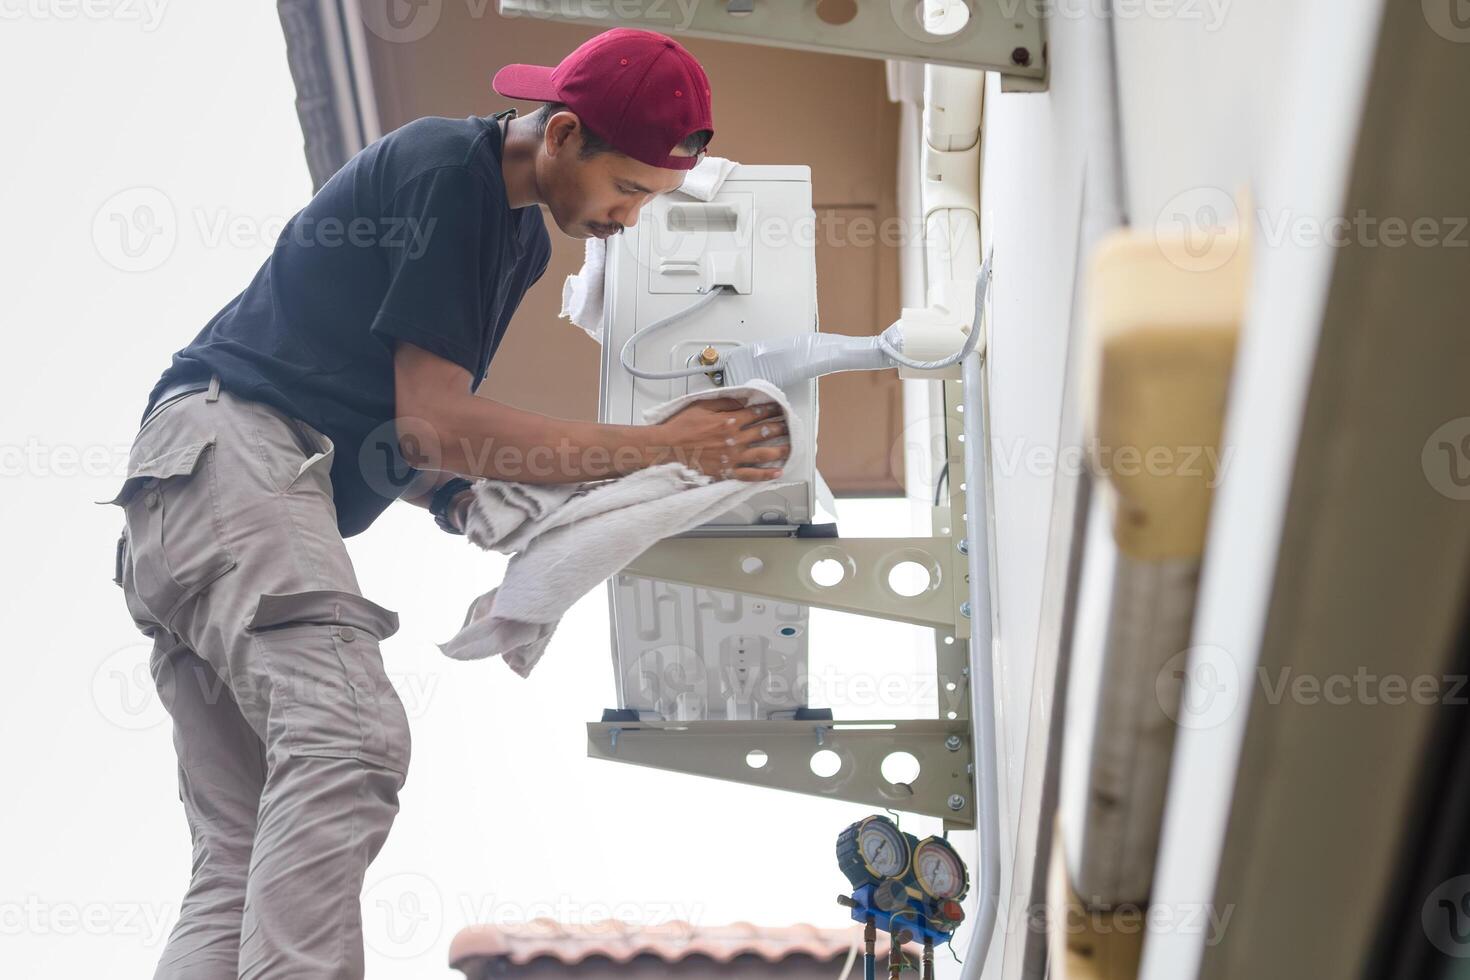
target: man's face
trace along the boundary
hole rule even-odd
[[[607,238],[636,223],[641,209],[655,196],[678,189],[687,172],[651,166],[616,152],[602,152],[586,158],[581,156],[582,131],[575,115],[563,111],[550,119],[537,164],[537,179],[544,201],[561,231],[574,239]]]

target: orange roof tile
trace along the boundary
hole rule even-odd
[[[842,961],[855,941],[861,946],[862,928],[824,929],[805,924],[783,927],[763,927],[744,922],[727,925],[697,927],[682,921],[645,926],[614,920],[582,925],[568,925],[545,917],[528,923],[507,925],[472,925],[460,931],[452,941],[448,958],[452,967],[471,959],[502,958],[517,966],[542,958],[550,958],[571,966],[596,955],[623,964],[641,955],[651,955],[671,964],[696,955],[724,963],[742,955],[756,955],[774,963],[799,954],[821,961]],[[887,956],[886,935],[878,934],[878,954]]]

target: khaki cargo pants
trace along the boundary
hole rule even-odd
[[[380,849],[395,817],[411,751],[406,714],[384,671],[378,641],[397,631],[397,615],[363,598],[336,522],[329,472],[334,447],[321,433],[264,405],[223,393],[216,385],[167,405],[141,430],[131,451],[126,482],[115,500],[126,512],[126,529],[118,544],[117,577],[135,622],[154,642],[150,665],[162,701],[172,718],[181,796],[193,840],[193,871],[179,918],[156,970],[158,978],[346,978],[364,975],[360,896],[366,869]]]

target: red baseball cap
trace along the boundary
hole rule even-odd
[[[619,151],[648,165],[675,170],[690,170],[699,162],[697,157],[674,156],[669,153],[694,132],[713,129],[710,86],[706,74],[695,58],[673,39],[650,31],[621,28],[604,32],[584,43],[554,68],[519,64],[503,66],[493,78],[492,88],[503,97],[535,101],[564,103],[586,123],[587,127]]]

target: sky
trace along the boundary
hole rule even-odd
[[[273,4],[178,4],[165,0],[0,0],[0,132],[5,133],[0,194],[0,317],[8,350],[0,362],[0,520],[5,548],[0,570],[11,670],[0,690],[0,737],[7,779],[0,852],[0,975],[56,975],[147,976],[175,918],[191,860],[168,723],[146,672],[148,644],[134,629],[111,577],[121,512],[95,503],[115,495],[145,396],[170,357],[256,272],[280,226],[311,194],[280,27]],[[434,647],[457,629],[469,600],[496,584],[504,563],[436,530],[423,512],[400,505],[349,545],[366,596],[400,613],[403,629],[382,645],[386,665],[411,718],[414,757],[393,834],[369,872],[363,898],[369,977],[458,977],[445,964],[449,940],[465,924],[535,919],[727,922],[843,924],[834,837],[869,808],[586,759],[584,724],[613,702],[605,597],[599,588],[573,608],[533,677],[524,681],[499,662],[452,663]],[[929,633],[912,627],[818,611],[811,618],[812,667],[914,676],[932,661]],[[842,501],[843,534],[908,534],[909,506],[900,501]],[[926,705],[909,697],[903,705],[837,705],[839,717],[915,715]],[[905,816],[904,828],[920,835],[938,831],[938,821]]]

